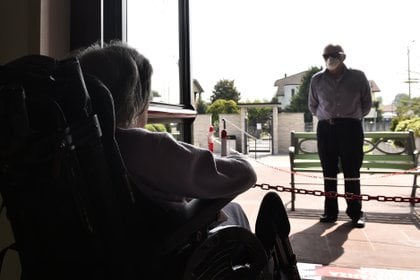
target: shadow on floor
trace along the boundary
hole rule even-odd
[[[339,226],[333,231],[327,231],[336,224],[332,223],[317,223],[299,232],[294,233],[289,237],[294,251],[297,257],[298,262],[324,264],[322,265],[327,265],[333,262],[344,253],[343,245],[348,238],[348,234],[353,228],[350,222],[349,223],[345,223]]]
[[[417,207],[411,207],[410,212],[406,213],[394,213],[372,212],[365,212],[366,216],[367,222],[377,223],[398,224],[410,224],[416,226],[417,229],[420,229],[420,209]],[[297,209],[294,211],[288,211],[288,217],[295,219],[311,219],[318,220],[323,211],[316,209]],[[338,220],[348,221],[349,219],[345,213],[340,212]]]

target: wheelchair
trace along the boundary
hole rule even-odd
[[[212,226],[219,212],[232,198],[207,200],[203,199],[192,199],[181,212],[170,213],[156,205],[132,185],[119,151],[115,137],[116,129],[112,96],[105,86],[93,78],[83,74],[77,59],[73,58],[58,61],[50,57],[39,55],[29,55],[0,66],[0,192],[4,208],[11,225],[21,265],[21,279],[300,279],[296,264],[296,259],[288,239],[290,225],[282,201],[276,193],[269,193],[263,198],[258,216],[255,234],[238,226]]]

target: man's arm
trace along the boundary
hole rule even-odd
[[[311,113],[315,116],[316,116],[317,109],[319,102],[317,97],[314,91],[313,90],[313,78],[312,76],[310,83],[308,97],[308,108]]]
[[[365,75],[364,73],[363,75],[363,84],[361,90],[361,100],[362,112],[363,116],[365,116],[370,112],[372,105],[372,101],[371,88],[370,84]]]

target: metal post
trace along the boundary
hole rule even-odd
[[[411,82],[410,71],[411,73],[410,68],[410,49],[408,44],[407,47],[407,52],[408,68],[408,79],[407,81],[409,89],[409,93],[408,94],[410,99],[411,97]]]
[[[226,123],[225,119],[222,119],[223,125],[223,130],[221,132],[221,156],[227,156],[227,136],[226,127]]]

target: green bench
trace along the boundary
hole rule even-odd
[[[419,187],[417,183],[417,177],[419,173],[418,166],[418,151],[416,150],[414,133],[412,131],[398,132],[385,131],[387,132],[364,132],[364,160],[360,172],[367,174],[393,174],[391,173],[414,175],[411,194],[411,198],[415,198],[417,188]],[[317,141],[316,132],[299,132],[291,131],[291,145],[289,148],[291,183],[291,210],[293,211],[295,207],[295,189],[296,185],[305,184],[309,184],[306,182],[298,182],[295,177],[295,173],[316,172],[322,173],[322,169],[317,150]],[[415,204],[412,199],[411,204]],[[367,185],[363,183],[363,186]]]

